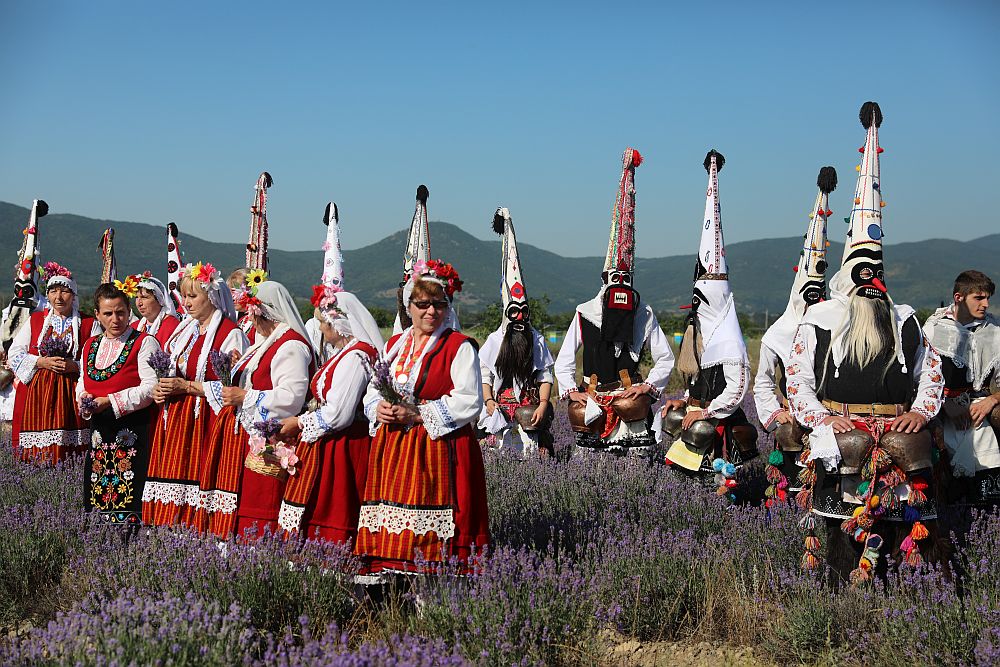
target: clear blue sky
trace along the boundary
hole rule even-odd
[[[450,221],[485,239],[495,206],[509,206],[521,240],[569,255],[603,255],[623,148],[633,144],[647,158],[636,175],[638,255],[651,257],[695,252],[704,200],[703,154],[714,146],[728,158],[719,182],[727,241],[803,234],[820,165],[834,164],[842,183],[831,199],[836,221],[849,209],[863,130],[856,117],[862,101],[877,100],[886,116],[881,130],[887,243],[945,236],[964,240],[999,231],[1000,123],[1000,4],[988,1],[832,2],[591,2],[529,3],[39,2],[2,0],[0,12],[0,199],[27,206],[34,197],[46,198],[53,211],[158,224],[174,220],[182,230],[211,240],[245,242],[253,184],[262,169],[275,177],[269,202],[272,248],[318,248],[322,241],[321,215],[327,200],[339,202],[347,249],[365,245],[409,224],[416,185],[428,184],[430,219]],[[842,241],[845,226],[832,227],[832,237]]]

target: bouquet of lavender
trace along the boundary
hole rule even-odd
[[[45,357],[56,357],[69,358],[69,344],[67,340],[61,338],[47,337],[39,346],[39,355]]]
[[[232,361],[229,355],[217,350],[211,350],[209,354],[209,361],[213,370],[223,385],[224,386],[232,386],[231,376],[232,370]]]
[[[85,394],[81,397],[80,406],[81,417],[85,419],[90,419],[97,407],[96,399],[89,394]]]
[[[399,404],[404,402],[404,398],[395,387],[392,378],[391,362],[383,358],[381,356],[372,368],[372,384],[380,394],[385,401],[393,405]]]
[[[162,350],[156,350],[150,357],[147,364],[153,369],[157,378],[161,378],[172,377],[174,369],[173,361],[170,354]]]
[[[153,370],[157,378],[165,378],[173,376],[174,368],[173,360],[169,354],[162,350],[156,350],[150,357],[147,363]],[[168,412],[168,405],[164,404],[162,417],[165,430],[167,426]]]
[[[265,440],[269,442],[273,440],[280,432],[282,427],[281,421],[276,418],[270,418],[260,422],[255,422],[254,428],[259,431]]]

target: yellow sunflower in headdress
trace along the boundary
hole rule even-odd
[[[253,269],[247,272],[246,281],[247,286],[253,288],[258,286],[268,279],[267,273],[261,269]]]

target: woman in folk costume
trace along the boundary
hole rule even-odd
[[[129,327],[130,310],[128,296],[112,284],[104,283],[95,290],[95,312],[104,330],[103,334],[91,338],[84,344],[81,376],[76,388],[76,397],[82,417],[91,421],[94,437],[84,470],[84,506],[89,511],[97,511],[102,519],[108,523],[138,526],[142,516],[142,491],[149,461],[149,437],[153,388],[157,377],[148,362],[160,346],[153,337]]]
[[[939,417],[942,424],[938,435],[943,443],[952,473],[945,490],[948,502],[962,501],[976,505],[995,505],[1000,503],[1000,373],[1000,320],[987,312],[989,301],[995,291],[995,283],[981,271],[969,270],[961,273],[955,280],[952,305],[938,310],[927,320],[923,329],[930,343],[941,355],[945,401]]]
[[[159,378],[153,393],[154,400],[161,408],[159,418],[153,423],[148,479],[142,494],[144,523],[158,525],[195,522],[194,515],[200,506],[199,481],[201,459],[212,416],[211,410],[206,406],[204,383],[219,380],[218,365],[211,362],[212,353],[223,354],[227,360],[241,355],[249,345],[246,337],[235,325],[235,312],[230,291],[213,265],[200,263],[184,267],[179,287],[187,317],[177,327],[163,347],[170,357],[170,371]]]
[[[339,250],[339,225],[333,217],[328,232],[324,269],[321,284],[315,286],[312,302],[320,316],[320,328],[325,341],[334,349],[333,355],[311,379],[311,392],[318,404],[315,410],[283,419],[281,437],[295,444],[295,454],[299,461],[296,474],[288,481],[279,515],[279,525],[287,531],[299,533],[305,537],[341,542],[356,538],[361,498],[366,485],[371,440],[368,421],[361,410],[361,403],[370,379],[371,369],[383,345],[381,334],[375,320],[354,294],[343,291],[342,259]]]
[[[275,532],[278,527],[278,513],[290,467],[294,468],[295,460],[285,461],[279,466],[267,450],[266,441],[281,429],[276,421],[299,414],[307,401],[310,379],[315,370],[314,357],[301,318],[291,296],[283,285],[271,280],[248,286],[241,297],[256,331],[257,340],[233,366],[230,378],[205,383],[206,398],[216,415],[209,433],[201,463],[201,506],[207,514],[207,529],[223,538],[232,533],[243,536],[248,529],[261,533],[266,529]]]
[[[402,293],[413,325],[388,340],[364,399],[364,411],[372,425],[373,439],[366,487],[361,508],[355,552],[365,557],[369,571],[418,571],[417,558],[437,564],[455,557],[465,564],[475,549],[487,546],[489,535],[485,475],[481,450],[473,426],[482,408],[482,383],[475,341],[448,327],[447,316],[455,292],[461,290],[461,280],[451,265],[435,260],[416,263]]]
[[[634,172],[643,160],[637,150],[627,148],[623,155],[623,168],[614,210],[608,249],[602,275],[603,285],[595,298],[578,306],[555,362],[555,374],[563,397],[569,398],[569,419],[576,436],[576,446],[592,451],[647,454],[656,441],[650,429],[651,405],[665,388],[674,364],[673,353],[650,306],[641,302],[638,292],[633,288],[635,244],[635,205]],[[644,381],[639,373],[640,353],[648,344],[654,363]],[[583,347],[583,381],[579,386],[576,381],[576,353]]]
[[[135,300],[135,306],[141,318],[133,325],[136,330],[154,337],[163,349],[180,322],[172,300],[163,283],[148,272],[130,277],[119,288]]]
[[[480,352],[481,370],[485,403],[479,425],[487,431],[500,449],[511,451],[520,458],[551,454],[553,449],[553,439],[549,429],[552,418],[550,395],[554,379],[553,360],[543,337],[531,324],[528,302],[517,251],[515,232],[508,209],[498,207],[493,220],[493,230],[502,236],[502,280],[501,289],[502,319],[499,328],[488,337]]]
[[[408,306],[403,297],[404,290],[413,273],[414,267],[417,263],[426,263],[431,261],[427,201],[430,192],[425,185],[419,185],[416,192],[416,204],[407,239],[407,244],[404,254],[403,278],[397,291],[397,314],[393,328],[393,335],[399,334],[412,324],[409,313]],[[454,309],[449,308],[446,317],[448,327],[456,331],[460,331],[460,326]]]
[[[687,385],[685,400],[667,402],[663,409],[663,428],[673,440],[666,457],[667,463],[705,479],[715,479],[720,494],[736,500],[736,470],[757,455],[757,431],[747,420],[741,405],[749,388],[750,366],[742,333],[738,322],[735,301],[730,288],[722,225],[717,175],[726,161],[722,155],[713,149],[705,157],[704,166],[708,174],[708,186],[701,240],[695,267],[693,296],[678,363]]]
[[[811,503],[811,513],[803,519],[807,535],[803,566],[817,566],[819,544],[812,532],[817,516],[827,521],[827,562],[835,579],[861,583],[886,570],[880,554],[890,554],[896,562],[939,561],[948,551],[938,534],[936,498],[932,485],[932,441],[925,425],[941,408],[943,387],[940,356],[927,342],[911,307],[894,304],[886,290],[882,246],[882,206],[878,135],[882,115],[877,103],[865,102],[859,115],[867,133],[841,269],[830,280],[831,299],[808,308],[794,337],[787,370],[787,388],[792,416],[804,427],[811,428],[808,459],[815,462],[809,487],[799,493],[798,500]]]
[[[75,406],[74,388],[78,378],[83,342],[90,337],[94,322],[92,318],[82,318],[79,313],[78,289],[70,271],[54,262],[47,262],[42,269],[48,306],[44,311],[32,313],[28,322],[17,331],[8,353],[8,363],[17,380],[12,428],[12,444],[23,460],[39,460],[55,463],[72,454],[86,452],[90,443],[90,428],[78,415]]]
[[[791,416],[787,406],[786,369],[791,352],[792,340],[799,323],[807,308],[826,299],[827,290],[825,275],[827,264],[827,221],[832,212],[828,207],[829,193],[836,189],[837,177],[835,168],[822,167],[816,180],[819,190],[811,213],[798,264],[793,268],[795,275],[786,311],[767,329],[761,340],[758,370],[754,380],[753,393],[758,416],[764,429],[774,434],[775,449],[770,453],[766,473],[770,485],[767,491],[767,505],[773,504],[773,500],[786,501],[789,493],[800,491],[799,473],[804,431]]]

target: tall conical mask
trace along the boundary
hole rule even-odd
[[[35,277],[38,260],[38,220],[48,214],[49,208],[45,200],[34,200],[30,213],[28,224],[24,231],[24,240],[18,258],[18,265],[15,277],[14,295],[10,305],[14,308],[21,308],[34,309],[38,304],[38,289]]]
[[[731,294],[721,216],[721,208],[719,196],[718,175],[725,163],[725,157],[713,149],[706,155],[704,166],[708,174],[708,184],[706,194],[706,201],[698,255],[696,259],[691,315],[700,317],[702,336],[707,343],[719,322],[724,309]]]
[[[832,166],[822,167],[817,178],[818,191],[814,205],[809,215],[810,221],[803,239],[803,245],[797,265],[786,312],[792,312],[797,318],[801,318],[807,307],[825,299],[827,294],[826,271],[828,264],[826,256],[828,247],[827,234],[828,217],[833,213],[829,208],[829,194],[837,187],[837,172]]]
[[[425,262],[430,260],[430,246],[427,201],[429,194],[428,188],[424,185],[419,185],[416,192],[416,204],[407,240],[407,244],[404,255],[403,275],[397,293],[397,319],[393,330],[401,330],[412,324],[406,306],[403,302],[403,287],[412,274],[413,266],[419,261]]]
[[[177,225],[172,222],[167,224],[167,286],[169,297],[173,303],[178,314],[184,314],[182,298],[179,289],[179,284],[181,277],[181,269],[183,265],[178,241],[179,231]]]
[[[321,282],[325,287],[330,287],[336,290],[344,290],[343,256],[342,252],[339,221],[339,212],[337,206],[334,202],[329,202],[325,209],[323,221],[327,228],[327,236],[323,245],[324,255],[324,264]]]
[[[18,257],[18,263],[15,274],[13,296],[11,300],[8,316],[4,319],[2,331],[0,331],[0,344],[7,349],[20,327],[30,319],[30,313],[38,306],[38,287],[36,281],[36,271],[38,260],[38,219],[48,214],[48,204],[42,200],[34,200],[30,211],[28,224],[24,231],[24,239]]]
[[[502,259],[501,304],[503,315],[503,329],[509,324],[519,322],[525,325],[529,324],[530,314],[526,290],[524,285],[518,253],[514,227],[508,209],[501,207],[496,210],[493,221],[493,230],[502,237],[501,255]]]
[[[615,342],[617,354],[633,342],[635,314],[639,304],[639,295],[633,287],[635,252],[635,191],[634,182],[635,170],[642,162],[642,155],[636,150],[628,146],[621,157],[623,166],[614,208],[604,269],[605,287],[602,306],[601,337],[602,341]]]
[[[101,283],[111,283],[117,279],[117,268],[114,249],[114,228],[107,228],[103,234],[98,246],[98,249],[102,254],[103,265],[101,277]]]
[[[703,165],[708,174],[708,183],[698,256],[696,261],[691,311],[692,320],[696,317],[703,347],[700,362],[701,368],[708,368],[721,362],[746,360],[746,351],[738,321],[735,304],[730,285],[721,215],[718,175],[725,163],[725,157],[713,149],[706,156]]]
[[[267,171],[261,173],[255,186],[254,198],[251,207],[251,222],[246,254],[246,269],[258,269],[268,272],[268,226],[266,209],[267,199],[267,191],[273,184],[273,179]]]
[[[881,193],[879,156],[882,151],[878,143],[878,130],[882,122],[882,114],[878,104],[868,101],[861,106],[860,119],[867,132],[865,145],[858,150],[862,153],[856,190],[850,217],[841,271],[849,276],[858,294],[870,298],[887,298],[884,272],[882,243],[883,234],[882,219],[882,209],[885,205]]]

